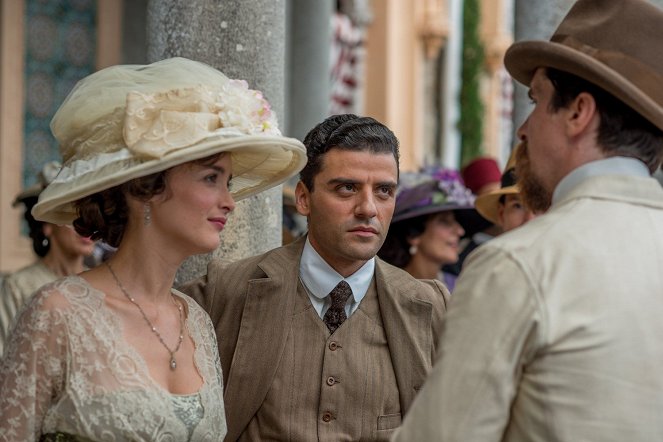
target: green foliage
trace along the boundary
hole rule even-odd
[[[459,128],[461,139],[461,164],[465,164],[474,158],[482,154],[483,122],[483,106],[480,95],[480,76],[484,62],[484,49],[479,37],[480,15],[479,0],[464,0],[463,7],[463,33],[461,86],[460,103],[460,117]]]

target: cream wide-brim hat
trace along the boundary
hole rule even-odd
[[[71,224],[77,216],[74,201],[124,183],[130,180],[166,170],[175,166],[221,153],[230,153],[232,165],[232,195],[235,200],[240,200],[282,183],[302,169],[306,162],[306,149],[299,140],[281,136],[274,115],[260,92],[248,89],[245,82],[230,80],[217,70],[205,64],[181,58],[172,58],[144,66],[132,65],[110,67],[93,74],[79,82],[56,113],[51,123],[51,129],[59,142],[64,164],[59,173],[42,193],[32,212],[36,219],[57,224]]]
[[[536,70],[539,66],[553,68],[576,75],[600,87],[625,103],[657,127],[663,131],[663,60],[661,54],[661,44],[663,40],[663,11],[649,2],[641,0],[578,0],[560,24],[550,41],[526,41],[514,43],[505,54],[505,67],[513,78],[528,87]]]

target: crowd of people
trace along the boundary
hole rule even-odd
[[[307,440],[426,441],[650,441],[663,439],[663,383],[657,373],[663,361],[659,258],[663,253],[663,187],[652,176],[663,160],[663,99],[656,80],[663,74],[657,43],[663,38],[663,11],[643,0],[578,0],[549,41],[518,41],[508,49],[504,63],[515,80],[527,86],[535,107],[517,132],[519,141],[501,174],[494,159],[480,158],[460,171],[438,168],[409,173],[399,171],[399,141],[389,128],[373,118],[348,114],[332,115],[311,129],[302,142],[283,136],[263,94],[201,62],[175,57],[143,66],[111,66],[79,81],[54,116],[50,127],[62,150],[62,164],[46,164],[36,186],[17,195],[16,204],[23,203],[37,262],[3,279],[0,299],[0,441],[221,441]],[[282,183],[298,174],[299,180],[286,199],[290,214],[306,218],[305,234],[288,236],[286,245],[230,264],[212,259],[204,276],[174,289],[176,270],[187,257],[217,249],[236,202]],[[97,241],[114,252],[98,262],[86,261]]]

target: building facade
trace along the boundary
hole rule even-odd
[[[392,128],[401,141],[402,170],[413,170],[435,164],[460,169],[462,142],[458,129],[463,37],[463,0],[343,0],[315,3],[308,0],[286,0],[284,97],[267,97],[284,103],[280,122],[284,133],[301,139],[308,129],[332,112],[353,112],[375,117]],[[78,79],[98,69],[118,63],[148,63],[148,9],[165,0],[125,0],[0,0],[0,242],[0,272],[12,271],[35,260],[22,221],[21,209],[12,207],[13,198],[24,187],[33,183],[40,165],[59,156],[55,142],[48,132],[48,122],[61,101]],[[504,52],[513,39],[514,17],[514,0],[478,0],[480,22],[477,30],[484,48],[484,60],[479,83],[482,105],[482,151],[503,161],[508,155],[513,137],[511,119],[512,85],[501,64]],[[191,11],[215,4],[206,0],[192,0]],[[253,228],[248,220],[242,227],[248,232]],[[273,2],[270,7],[283,7],[283,2]],[[189,9],[182,7],[182,15],[190,14]],[[257,253],[252,248],[240,253]],[[278,223],[281,218],[275,217],[269,222]],[[214,17],[221,27],[224,20]]]

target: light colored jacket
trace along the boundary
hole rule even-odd
[[[617,175],[587,178],[562,197],[545,215],[480,247],[467,261],[445,317],[438,360],[428,380],[392,441],[471,441],[475,442],[612,441],[647,442],[663,439],[663,206],[663,191],[657,181],[649,178]]]
[[[16,319],[17,314],[21,308],[37,289],[48,283],[56,280],[59,277],[51,271],[40,259],[34,263],[15,272],[6,276],[0,285],[0,355],[2,355],[4,347],[8,339],[11,328]]]

